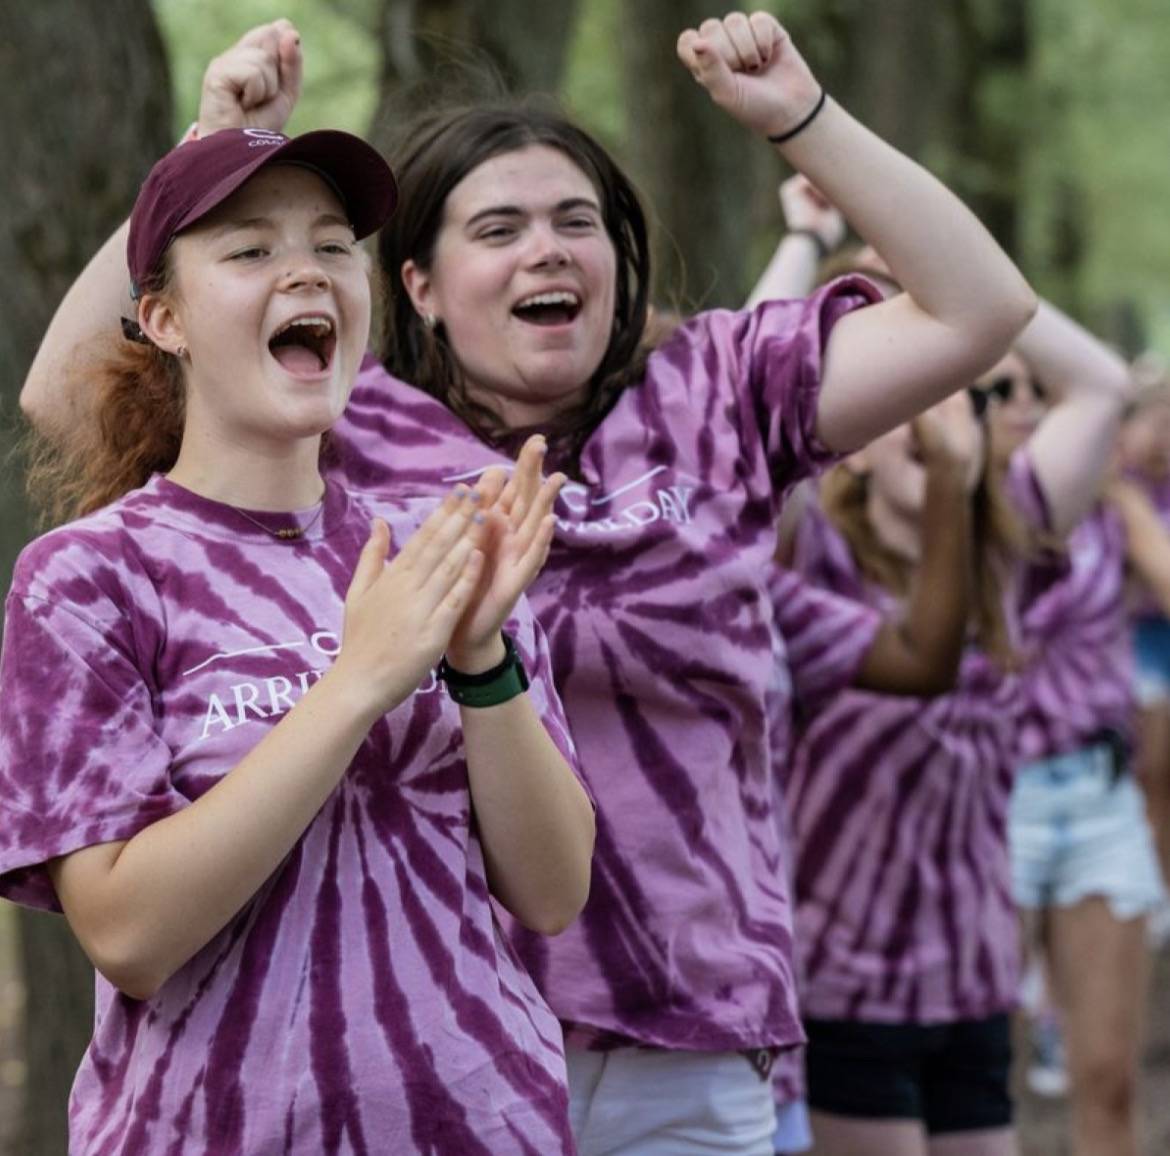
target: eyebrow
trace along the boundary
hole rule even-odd
[[[273,218],[259,216],[241,219],[232,219],[212,228],[209,232],[212,237],[218,237],[252,228],[275,228],[275,222]],[[339,225],[352,230],[352,223],[343,216],[330,212],[323,213],[316,217],[312,223],[312,227],[316,228],[325,225]]]
[[[520,218],[527,216],[527,211],[515,205],[499,205],[485,208],[472,215],[467,221],[465,227],[470,227],[484,218],[491,217]],[[576,197],[559,201],[553,208],[553,213],[560,213],[582,208],[590,209],[600,215],[601,211],[600,206],[596,201],[583,197]]]

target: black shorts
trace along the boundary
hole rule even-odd
[[[1009,1017],[1005,1014],[979,1020],[939,1025],[874,1024],[849,1021],[805,1020],[808,1041],[806,1063],[809,1106],[819,1111],[852,1118],[921,1120],[930,1135],[1007,1127],[1012,1124],[1013,1108],[1009,1088],[1011,1049]]]

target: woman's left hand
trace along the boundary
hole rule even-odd
[[[706,19],[697,30],[687,28],[676,42],[679,58],[718,105],[750,129],[768,137],[783,134],[800,124],[815,108],[822,89],[786,31],[771,14],[734,12],[721,19]]]
[[[453,634],[447,650],[447,660],[457,671],[476,673],[494,666],[504,657],[500,632],[518,599],[544,565],[556,526],[552,508],[566,476],[558,473],[545,480],[541,475],[546,446],[540,435],[529,438],[522,449],[511,477],[506,480],[502,470],[489,470],[476,488],[481,494],[483,520],[478,545],[485,557],[482,575],[468,607]]]

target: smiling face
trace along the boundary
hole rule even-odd
[[[188,408],[184,444],[194,435],[234,446],[270,446],[317,437],[341,415],[369,337],[370,295],[366,265],[337,196],[321,177],[302,167],[275,164],[265,167],[215,210],[172,242],[172,291],[146,295],[140,304],[140,324],[155,343],[172,352],[183,346]]]
[[[403,282],[419,314],[436,318],[465,377],[469,396],[495,410],[511,428],[542,423],[581,402],[606,350],[614,327],[616,255],[603,221],[599,196],[586,174],[563,153],[549,146],[535,145],[490,158],[471,171],[449,194],[429,269],[407,260],[402,269]]]

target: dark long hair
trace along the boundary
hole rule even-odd
[[[646,321],[650,266],[646,220],[633,185],[601,145],[554,109],[529,102],[495,100],[489,103],[442,109],[422,114],[407,128],[391,159],[400,191],[398,210],[379,235],[378,250],[385,286],[381,357],[393,374],[434,396],[463,418],[484,439],[495,444],[510,444],[518,431],[508,430],[493,411],[469,398],[464,377],[441,325],[429,330],[417,313],[401,279],[402,265],[409,259],[426,272],[430,269],[449,194],[471,172],[490,158],[534,146],[550,147],[564,154],[588,177],[599,197],[604,225],[616,253],[615,317],[610,342],[590,380],[585,401],[548,430],[551,452],[572,472],[584,442],[627,386],[641,378],[646,354],[639,349]]]

